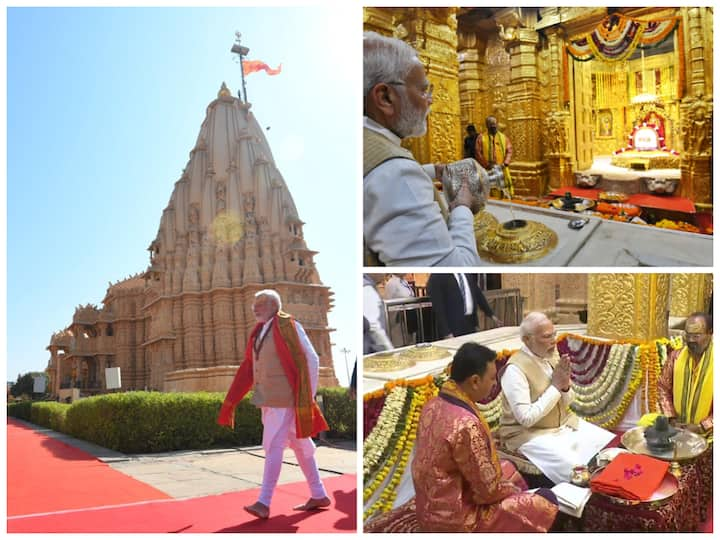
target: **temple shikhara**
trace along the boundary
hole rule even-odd
[[[320,358],[319,386],[337,386],[332,360],[327,314],[332,306],[332,291],[321,282],[311,251],[303,238],[303,224],[287,186],[274,161],[270,147],[246,99],[235,98],[223,83],[216,99],[211,102],[187,164],[162,213],[156,237],[149,245],[150,263],[146,270],[109,286],[101,306],[78,306],[68,327],[54,334],[48,347],[51,356],[47,370],[50,380],[49,393],[62,398],[105,392],[105,368],[120,367],[122,390],[193,391],[226,391],[238,366],[244,357],[247,340],[256,320],[251,309],[255,291],[267,288],[277,289],[283,300],[283,310],[293,314],[304,327]]]
[[[400,39],[414,47],[434,88],[426,135],[402,142],[419,163],[452,163],[469,156],[463,152],[467,126],[474,125],[482,138],[488,116],[495,116],[499,130],[512,144],[512,158],[507,169],[513,191],[492,190],[486,212],[475,219],[478,248],[483,264],[525,263],[546,266],[712,266],[713,9],[709,7],[540,7],[364,7],[363,29]],[[508,246],[492,244],[492,227],[517,218],[541,224],[554,240],[538,248],[537,261],[524,254],[500,261],[494,256]],[[579,214],[590,219],[582,231],[567,231],[567,224]],[[514,234],[534,243],[532,227]]]

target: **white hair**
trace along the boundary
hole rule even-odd
[[[412,68],[420,63],[416,50],[406,43],[399,39],[383,36],[373,31],[365,31],[363,37],[363,61],[364,65],[363,98],[366,99],[371,89],[376,85],[382,82],[403,81],[408,75]]]
[[[259,291],[255,293],[254,297],[257,299],[261,297],[268,297],[272,299],[275,303],[278,311],[282,309],[282,302],[281,298],[279,294],[276,290],[270,289],[265,289]]]
[[[530,312],[523,320],[520,325],[520,332],[521,338],[523,338],[534,335],[540,325],[546,321],[550,320],[545,313],[537,312]]]

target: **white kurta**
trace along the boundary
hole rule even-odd
[[[473,215],[469,208],[460,205],[451,211],[447,224],[434,197],[432,178],[434,174],[434,165],[422,166],[412,159],[392,159],[371,170],[363,180],[363,235],[368,248],[379,255],[380,261],[389,266],[467,266],[480,265],[473,228]],[[381,134],[399,146],[401,139],[371,119],[364,117],[364,127]]]
[[[614,438],[614,434],[579,418],[577,430],[563,425],[558,431],[538,436],[520,446],[519,451],[525,456],[552,481],[556,483],[569,481],[574,466],[585,464]],[[549,412],[559,401],[568,406],[574,398],[574,393],[571,388],[568,392],[561,392],[551,384],[535,402],[531,402],[529,385],[525,374],[517,366],[511,365],[506,368],[501,379],[501,385],[514,416],[521,425],[530,428]],[[542,370],[551,378],[553,369],[547,360],[536,355],[523,345],[522,350],[539,363]]]

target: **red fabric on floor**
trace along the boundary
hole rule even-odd
[[[307,483],[303,482],[278,486],[275,491],[268,520],[257,519],[244,511],[242,506],[254,503],[259,493],[259,489],[188,499],[138,503],[110,508],[88,509],[34,516],[9,518],[7,524],[9,533],[73,532],[78,533],[162,533],[177,532],[198,533],[221,532],[291,533],[356,532],[356,510],[357,478],[354,474],[323,479],[327,491],[333,502],[328,509],[312,512],[293,511],[291,507],[305,502],[308,497]]]
[[[662,196],[645,193],[637,193],[639,194],[630,195],[626,203],[648,208],[654,208],[689,213],[693,215],[696,211],[694,204],[691,200],[685,198],[674,196]],[[582,188],[574,186],[559,188],[549,193],[550,196],[559,197],[564,196],[569,191],[573,197],[591,199],[597,201],[602,190],[594,188]]]
[[[113,469],[90,454],[34,430],[8,417],[7,435],[7,516],[111,505],[172,498],[163,492]]]

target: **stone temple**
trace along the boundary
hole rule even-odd
[[[158,234],[149,246],[150,262],[148,269],[109,286],[101,307],[87,305],[76,308],[71,325],[52,336],[48,349],[51,355],[47,369],[50,393],[61,398],[106,392],[105,368],[120,367],[122,390],[195,391],[226,391],[244,355],[247,339],[256,322],[251,309],[254,293],[263,288],[276,288],[283,299],[283,308],[301,322],[320,357],[320,386],[337,386],[333,367],[327,315],[332,306],[332,291],[322,284],[313,259],[316,252],[308,248],[303,237],[303,225],[290,193],[274,161],[270,147],[247,102],[234,98],[223,82],[217,98],[209,104],[196,144],[161,216]]]

